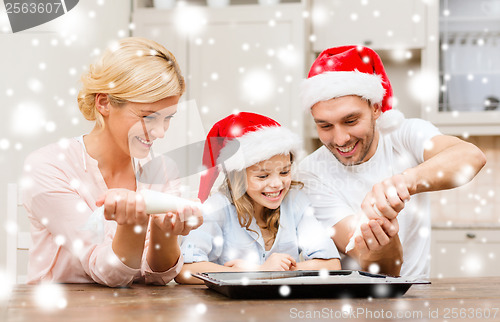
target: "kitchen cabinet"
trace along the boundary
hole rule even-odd
[[[242,5],[219,8],[197,7],[190,8],[197,12],[193,23],[200,24],[198,31],[179,30],[179,19],[183,19],[182,8],[167,10],[158,10],[151,8],[139,8],[133,13],[134,35],[147,37],[159,41],[172,51],[180,63],[187,80],[187,98],[195,100],[202,117],[203,127],[207,130],[218,120],[235,111],[251,111],[264,114],[278,120],[302,136],[302,112],[296,95],[304,73],[304,33],[303,6],[299,4],[283,4],[271,7],[255,5]]]
[[[431,261],[431,277],[460,277],[483,276],[499,276],[500,272],[498,268],[500,264],[500,227],[496,228],[486,227],[481,228],[475,227],[469,228],[433,228],[432,232]]]
[[[440,71],[434,76],[439,86],[425,106],[423,116],[438,126],[443,133],[466,136],[473,135],[500,135],[500,65],[498,61],[500,50],[500,8],[497,1],[440,0],[437,7],[429,17],[436,21],[431,25],[436,29],[439,36],[439,42],[434,42],[428,47],[426,68],[431,71]]]
[[[327,48],[344,45],[365,45],[375,49],[421,48],[425,45],[426,30],[425,26],[426,14],[426,4],[420,0],[372,0],[368,1],[338,0],[312,0],[312,30],[315,40],[313,44],[313,50],[319,52]]]
[[[259,113],[273,118],[299,135],[303,135],[303,113],[297,95],[300,82],[303,78],[305,57],[305,26],[303,14],[304,8],[303,3],[285,3],[274,6],[250,5],[235,5],[219,8],[212,8],[204,6],[188,6],[165,10],[137,7],[133,14],[134,36],[143,36],[157,41],[173,52],[179,62],[186,80],[187,88],[185,99],[195,102],[196,108],[191,108],[188,116],[184,118],[186,135],[177,135],[175,144],[190,144],[197,140],[203,140],[206,133],[216,121],[234,112],[247,111]],[[186,162],[201,157],[187,153]],[[199,185],[196,179],[192,187]]]

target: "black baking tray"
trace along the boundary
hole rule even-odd
[[[206,286],[230,298],[244,299],[273,298],[390,298],[403,296],[413,284],[431,284],[424,280],[413,280],[409,278],[398,278],[361,271],[341,270],[335,271],[317,271],[253,272],[213,272],[192,274],[203,281]]]

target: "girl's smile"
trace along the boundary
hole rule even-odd
[[[271,201],[274,201],[279,200],[284,190],[279,190],[281,191],[271,192],[263,192],[262,194]]]
[[[280,205],[290,188],[291,182],[291,162],[290,155],[280,155],[274,156],[267,160],[262,161],[249,167],[246,169],[247,183],[247,194],[251,197],[254,207],[256,216],[259,216],[264,208],[273,209],[277,209]]]

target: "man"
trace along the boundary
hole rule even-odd
[[[299,166],[299,179],[305,183],[305,188],[315,209],[315,216],[324,224],[333,228],[332,237],[338,249],[356,260],[363,270],[377,271],[391,275],[410,275],[429,276],[430,231],[431,227],[429,197],[424,192],[454,188],[471,180],[486,163],[485,155],[476,147],[455,137],[443,135],[429,122],[418,119],[405,119],[400,112],[392,110],[392,89],[379,56],[371,49],[359,46],[344,46],[325,50],[317,59],[302,86],[301,97],[303,106],[310,111],[316,124],[318,134],[323,146],[304,159]],[[357,228],[361,232],[353,234]]]

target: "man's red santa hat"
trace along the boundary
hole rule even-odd
[[[207,199],[222,167],[226,172],[241,171],[255,164],[280,154],[286,155],[291,154],[295,155],[299,152],[301,141],[297,135],[274,120],[262,115],[246,112],[230,115],[214,124],[207,136],[205,143],[202,162],[207,169],[201,177],[198,198],[203,202]]]
[[[316,103],[338,97],[350,95],[356,95],[369,101],[373,104],[379,104],[383,113],[377,121],[377,127],[384,132],[388,132],[398,127],[404,117],[401,112],[392,110],[392,88],[381,60],[377,53],[369,48],[361,46],[342,46],[328,49],[322,52],[314,62],[309,72],[308,77],[301,85],[301,102],[304,109],[309,109]]]

